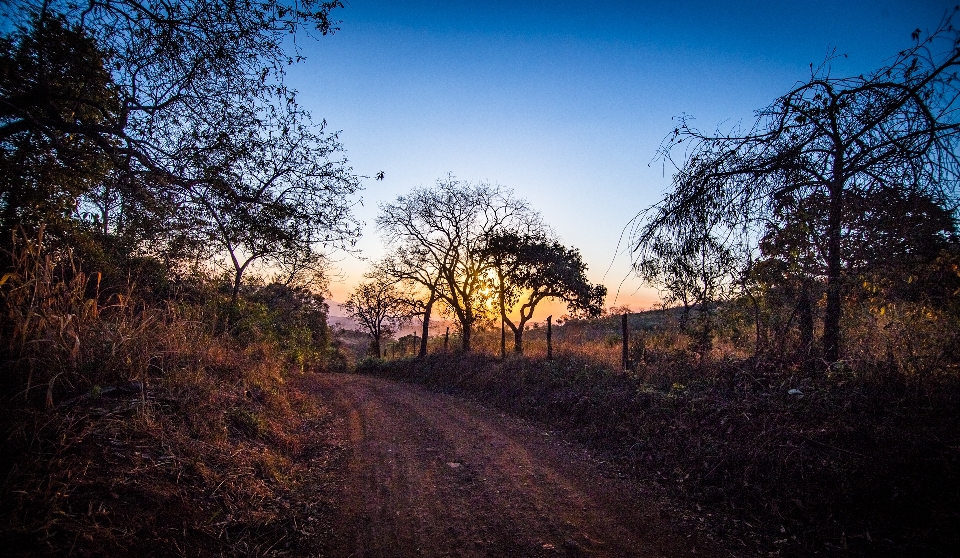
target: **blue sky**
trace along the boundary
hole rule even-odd
[[[657,294],[630,276],[629,255],[616,245],[634,215],[657,201],[669,185],[670,169],[653,160],[659,143],[675,125],[673,117],[688,113],[706,131],[752,121],[752,113],[810,75],[810,64],[819,65],[831,49],[845,56],[832,61],[832,74],[838,77],[869,72],[910,44],[913,29],[933,30],[953,3],[941,1],[761,2],[470,2],[350,0],[338,14],[341,30],[316,42],[300,41],[308,60],[290,69],[289,83],[298,90],[301,103],[337,131],[355,172],[368,177],[356,215],[367,223],[359,248],[363,257],[377,259],[384,251],[373,224],[378,205],[419,186],[428,186],[451,171],[458,179],[496,183],[510,188],[538,209],[564,242],[581,250],[594,282],[603,281],[611,291],[607,304],[628,304],[635,309],[651,307]],[[343,300],[369,263],[343,253],[337,257],[342,276],[330,285],[334,300]],[[381,169],[386,174],[383,182],[371,179]]]

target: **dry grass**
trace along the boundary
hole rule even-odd
[[[328,414],[305,391],[303,379],[262,391],[245,379],[233,382],[222,376],[208,376],[200,380],[147,388],[144,392],[84,398],[46,411],[34,411],[4,444],[4,455],[15,460],[5,464],[4,500],[0,514],[7,522],[0,527],[0,536],[9,555],[148,556],[226,555],[258,556],[317,553],[322,549],[323,535],[330,518],[330,502],[325,492],[336,453],[327,433]],[[230,370],[241,363],[220,361],[221,371]]]
[[[6,369],[0,381],[10,388],[22,387],[18,395],[27,400],[43,398],[47,407],[51,407],[57,395],[78,392],[115,381],[146,378],[154,350],[155,336],[150,334],[159,317],[156,313],[136,306],[131,295],[132,286],[122,293],[100,293],[100,274],[89,275],[81,271],[70,253],[56,254],[44,248],[42,231],[36,241],[22,240],[12,255],[13,270],[3,275],[0,284],[2,299],[4,344],[2,348]]]
[[[331,509],[326,493],[339,449],[328,428],[331,417],[310,390],[309,374],[290,374],[289,360],[274,342],[240,339],[223,332],[216,305],[172,301],[151,307],[136,299],[135,284],[120,293],[100,293],[96,275],[84,274],[68,254],[54,254],[37,242],[23,244],[15,256],[15,270],[3,278],[4,375],[0,378],[5,394],[0,405],[0,546],[6,556],[94,556],[301,555],[322,552]]]

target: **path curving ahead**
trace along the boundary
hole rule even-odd
[[[609,474],[584,451],[568,446],[533,425],[461,399],[430,392],[416,386],[357,375],[328,374],[318,378],[319,392],[336,416],[342,417],[341,434],[346,442],[347,462],[340,494],[332,495],[339,514],[333,525],[331,557],[482,556],[525,557],[554,556],[662,557],[715,555],[695,532],[679,532],[667,515],[634,484]]]

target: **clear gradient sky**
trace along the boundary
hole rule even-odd
[[[377,205],[452,173],[461,180],[494,182],[509,188],[540,211],[565,244],[579,248],[589,266],[589,279],[609,286],[608,306],[626,304],[637,310],[654,305],[658,294],[630,275],[630,256],[618,242],[633,216],[659,199],[670,184],[671,169],[653,160],[659,143],[675,126],[674,116],[692,114],[700,128],[710,130],[751,122],[753,113],[810,75],[810,64],[819,65],[833,47],[842,57],[832,61],[832,75],[839,77],[869,72],[910,44],[913,29],[932,30],[957,1],[918,1],[584,2],[556,1],[476,2],[345,0],[338,33],[305,45],[306,62],[293,66],[288,82],[299,91],[300,102],[339,135],[354,171],[367,177],[356,215],[367,224],[358,247],[363,258],[376,259],[385,252],[374,224]],[[329,286],[334,300],[342,302],[370,263],[349,254],[336,255],[341,275]],[[544,307],[537,320],[557,309]],[[372,179],[382,169],[384,181]]]

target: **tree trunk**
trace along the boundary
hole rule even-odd
[[[243,273],[249,261],[249,260],[241,266],[235,266],[235,276],[232,289],[231,303],[228,313],[226,327],[228,330],[232,330],[233,326],[239,321],[240,317],[239,296],[239,292],[241,285]]]
[[[622,316],[621,330],[622,328],[622,371],[629,371],[629,331],[628,318],[629,314],[625,313]]]
[[[761,311],[759,302],[755,296],[744,286],[744,291],[750,299],[754,314],[755,336],[755,346],[754,357],[758,356],[765,351],[767,343],[766,329],[762,322]]]
[[[505,325],[505,321],[501,316],[500,347],[501,359],[506,358],[506,351],[505,346],[506,342]]]
[[[472,329],[470,324],[466,323],[462,323],[462,348],[463,352],[470,352],[471,348],[471,337]]]
[[[547,359],[552,361],[552,315],[547,317]]]
[[[824,321],[823,343],[824,359],[829,363],[837,362],[840,358],[840,349],[841,337],[840,326],[842,307],[842,294],[841,290],[842,272],[841,246],[843,206],[843,176],[839,174],[842,167],[842,154],[834,168],[834,179],[830,185],[830,203],[827,224],[827,283],[826,287],[827,293]]]
[[[427,354],[427,342],[429,334],[429,325],[433,302],[434,304],[435,299],[432,293],[424,309],[422,333],[418,356],[423,359]]]
[[[520,355],[523,351],[523,338],[524,324],[521,323],[514,331],[514,353]]]
[[[503,274],[501,269],[498,265],[497,269],[498,281],[498,290],[501,321],[501,334],[500,339],[501,359],[506,358],[506,345],[505,324],[506,320],[505,307],[505,295]]]
[[[102,234],[106,237],[109,233],[109,210],[110,188],[108,184],[105,184],[103,194],[103,203],[101,207]]]
[[[242,282],[242,276],[246,268],[251,262],[253,259],[252,257],[248,259],[241,266],[232,251],[231,256],[235,269],[235,276],[233,285],[231,302],[232,306],[236,307],[238,302],[239,292]]]
[[[235,277],[232,290],[231,306],[235,307],[237,305],[239,296],[239,292],[241,284],[243,269],[238,269],[235,273]]]
[[[373,339],[373,344],[377,359],[381,358],[381,347],[380,338],[376,336]]]
[[[814,324],[810,288],[810,280],[804,279],[801,285],[797,310],[800,336],[800,350],[805,361],[809,359],[812,353],[813,338],[814,332]]]

